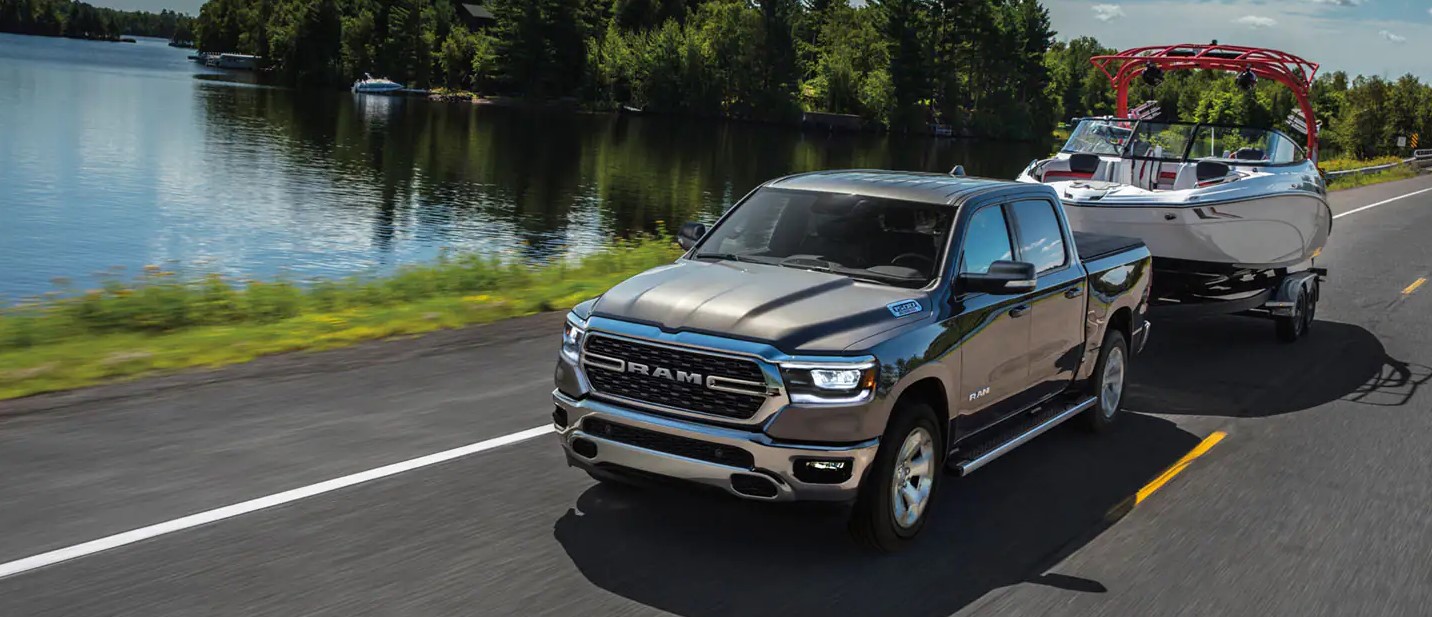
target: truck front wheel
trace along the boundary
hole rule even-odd
[[[905,547],[923,528],[935,499],[943,466],[943,444],[939,438],[938,417],[929,405],[922,403],[901,406],[889,423],[872,466],[867,472],[852,510],[849,528],[852,536],[860,545],[882,552],[893,552]]]
[[[1084,426],[1091,431],[1100,432],[1108,429],[1115,421],[1121,404],[1126,382],[1129,362],[1128,344],[1122,332],[1115,329],[1110,329],[1106,332],[1092,379],[1090,394],[1096,399],[1094,406],[1084,413],[1081,419]]]

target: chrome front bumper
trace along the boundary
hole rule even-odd
[[[597,470],[612,467],[643,472],[720,488],[738,497],[767,501],[843,501],[853,499],[865,471],[874,459],[878,446],[878,439],[851,445],[830,446],[784,443],[772,439],[763,433],[713,426],[634,411],[589,397],[578,401],[554,390],[553,397],[555,405],[566,412],[566,426],[555,426],[571,465]],[[743,449],[753,455],[754,465],[750,468],[725,465],[611,440],[583,430],[584,423],[591,418],[600,418],[608,422],[684,438]],[[800,460],[811,459],[848,459],[852,466],[850,478],[838,483],[806,483],[796,478],[795,469]],[[775,496],[761,497],[742,493],[733,488],[733,477],[756,476],[773,481]],[[586,457],[572,447],[579,438],[596,444],[595,452]]]

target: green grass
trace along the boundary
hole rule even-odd
[[[668,238],[649,238],[619,243],[579,261],[536,266],[481,256],[446,257],[433,264],[409,267],[389,277],[322,280],[304,286],[288,281],[233,281],[215,275],[187,281],[153,267],[133,282],[109,281],[101,288],[73,295],[55,296],[0,311],[0,400],[180,369],[229,365],[276,353],[337,348],[364,341],[482,323],[568,307],[600,293],[633,274],[674,260],[681,252]]]
[[[1373,173],[1352,175],[1331,179],[1328,183],[1329,190],[1340,190],[1411,178],[1419,174],[1419,170],[1407,165],[1400,165],[1389,169]]]
[[[1318,164],[1319,169],[1325,172],[1334,172],[1395,163],[1399,163],[1402,159],[1395,156],[1384,156],[1371,159],[1338,158],[1320,161]]]

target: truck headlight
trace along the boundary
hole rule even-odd
[[[561,348],[561,355],[574,363],[578,362],[579,358],[581,342],[585,332],[585,322],[578,320],[570,314],[564,324]]]
[[[862,362],[857,364],[782,364],[782,376],[793,403],[804,404],[848,405],[862,403],[873,397],[878,367],[874,362]]]

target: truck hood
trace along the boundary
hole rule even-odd
[[[884,331],[927,318],[933,312],[926,293],[918,290],[857,282],[840,275],[767,265],[726,261],[706,262],[683,259],[672,265],[652,269],[620,283],[599,298],[592,308],[593,315],[657,326],[669,332],[690,331],[767,343],[788,353],[833,352],[850,351],[852,346]]]

